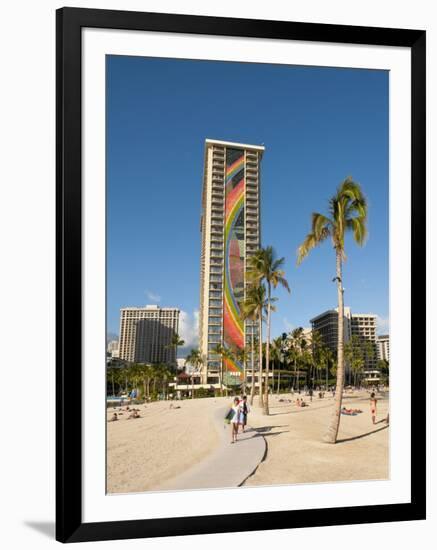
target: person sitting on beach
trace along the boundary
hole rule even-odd
[[[297,400],[296,398],[296,406],[299,407],[301,406],[301,401],[299,397]]]
[[[300,405],[300,407],[305,407],[309,406],[302,398]]]
[[[112,422],[110,421],[117,421],[118,419],[117,413],[115,412],[114,411],[112,418],[108,421]]]
[[[139,415],[137,410],[133,410],[130,415],[129,415],[127,419],[132,419],[141,418],[140,415]]]

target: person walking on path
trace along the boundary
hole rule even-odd
[[[247,424],[247,417],[250,410],[249,404],[247,402],[247,396],[244,395],[240,404],[241,406],[241,422],[242,430],[240,431],[244,432]]]
[[[238,430],[241,420],[242,413],[242,409],[239,398],[235,397],[231,408],[226,418],[230,418],[229,419],[231,430],[231,443],[235,443],[237,440]]]
[[[372,421],[374,425],[376,422],[376,414],[377,400],[373,391],[370,396],[370,406]]]

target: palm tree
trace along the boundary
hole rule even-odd
[[[271,358],[273,363],[272,372],[272,378],[273,382],[272,386],[274,391],[274,385],[275,385],[274,381],[275,367],[277,363],[280,363],[282,356],[282,347],[283,343],[282,336],[280,336],[272,340],[271,349]],[[276,369],[280,372],[280,368]],[[279,385],[278,387],[278,394],[279,392]]]
[[[300,376],[300,365],[302,362],[302,355],[306,348],[306,341],[304,337],[303,327],[298,327],[291,332],[289,340],[290,340],[290,347],[289,354],[294,363],[294,374],[293,391],[296,383],[298,391],[300,386],[299,384]]]
[[[190,364],[195,370],[195,374],[199,374],[200,370],[204,363],[204,360],[201,353],[199,349],[191,349],[189,354],[185,360],[185,364]],[[194,374],[192,371],[191,376],[192,389],[191,396],[194,399]]]
[[[142,382],[143,386],[143,391],[144,399],[146,399],[149,395],[149,386],[151,375],[151,366],[146,364],[142,364],[140,367],[140,378]]]
[[[111,379],[112,387],[112,396],[115,396],[115,380],[117,373],[118,369],[112,366],[112,367],[107,368],[107,385],[110,379]]]
[[[328,443],[335,443],[337,438],[344,385],[344,292],[342,277],[342,263],[346,259],[345,248],[345,234],[350,230],[356,243],[361,246],[364,244],[367,232],[367,203],[360,186],[349,177],[338,187],[336,194],[329,200],[329,212],[328,216],[318,213],[312,213],[312,228],[299,248],[297,262],[301,263],[311,250],[330,237],[335,251],[336,265],[336,276],[333,280],[337,282],[338,309],[337,382],[336,387],[336,397],[332,417],[323,440]]]
[[[171,343],[166,347],[169,348],[174,348],[175,352],[175,361],[177,364],[177,353],[178,347],[180,347],[184,346],[185,342],[183,339],[181,339],[178,333],[174,333],[171,339]]]
[[[242,348],[238,348],[235,353],[235,356],[239,363],[240,362],[243,366],[243,373],[242,392],[244,396],[246,392],[246,367],[247,361],[251,354],[251,347],[249,346],[245,346]]]
[[[324,343],[323,338],[319,331],[312,331],[311,336],[311,340],[313,363],[314,367],[316,371],[316,376],[320,385],[321,381],[321,373],[322,369],[326,367],[327,361],[327,355],[326,351],[328,350]]]
[[[246,299],[241,305],[240,309],[243,320],[248,319],[252,321],[252,323],[258,322],[258,335],[257,335],[259,346],[258,358],[259,360],[259,406],[264,407],[262,385],[262,361],[263,357],[262,350],[262,329],[263,315],[267,308],[266,291],[264,284],[260,284],[256,286],[254,285],[249,287],[246,293]],[[251,405],[253,405],[255,386],[254,365],[253,358],[254,354],[252,352],[252,372]],[[254,345],[253,323],[252,326],[252,349]]]
[[[265,280],[267,287],[267,306],[266,349],[266,376],[265,393],[263,413],[269,415],[268,391],[269,389],[269,376],[270,344],[271,315],[272,307],[272,287],[275,289],[279,284],[289,292],[291,292],[288,283],[284,276],[285,272],[281,269],[284,263],[284,258],[277,258],[273,247],[269,246],[257,251],[249,260],[248,280],[259,286]]]

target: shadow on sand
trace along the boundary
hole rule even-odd
[[[255,428],[252,428],[252,429],[260,434],[263,434],[267,432],[271,432],[271,430],[275,428],[279,428],[288,427],[287,425],[278,425],[274,426],[267,426]]]
[[[266,438],[267,437],[276,436],[283,433],[287,433],[290,431],[288,430],[284,430],[277,432],[263,433],[259,433],[253,436],[254,437],[262,437]]]
[[[357,440],[371,435],[384,430],[388,428],[390,426],[386,425],[382,427],[360,435],[348,438],[340,439],[337,440],[337,444],[340,443],[344,443],[350,441]]]

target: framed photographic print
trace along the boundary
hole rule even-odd
[[[57,11],[57,540],[69,542],[425,519],[425,343],[421,320],[425,318],[425,31],[85,9],[64,8]]]

